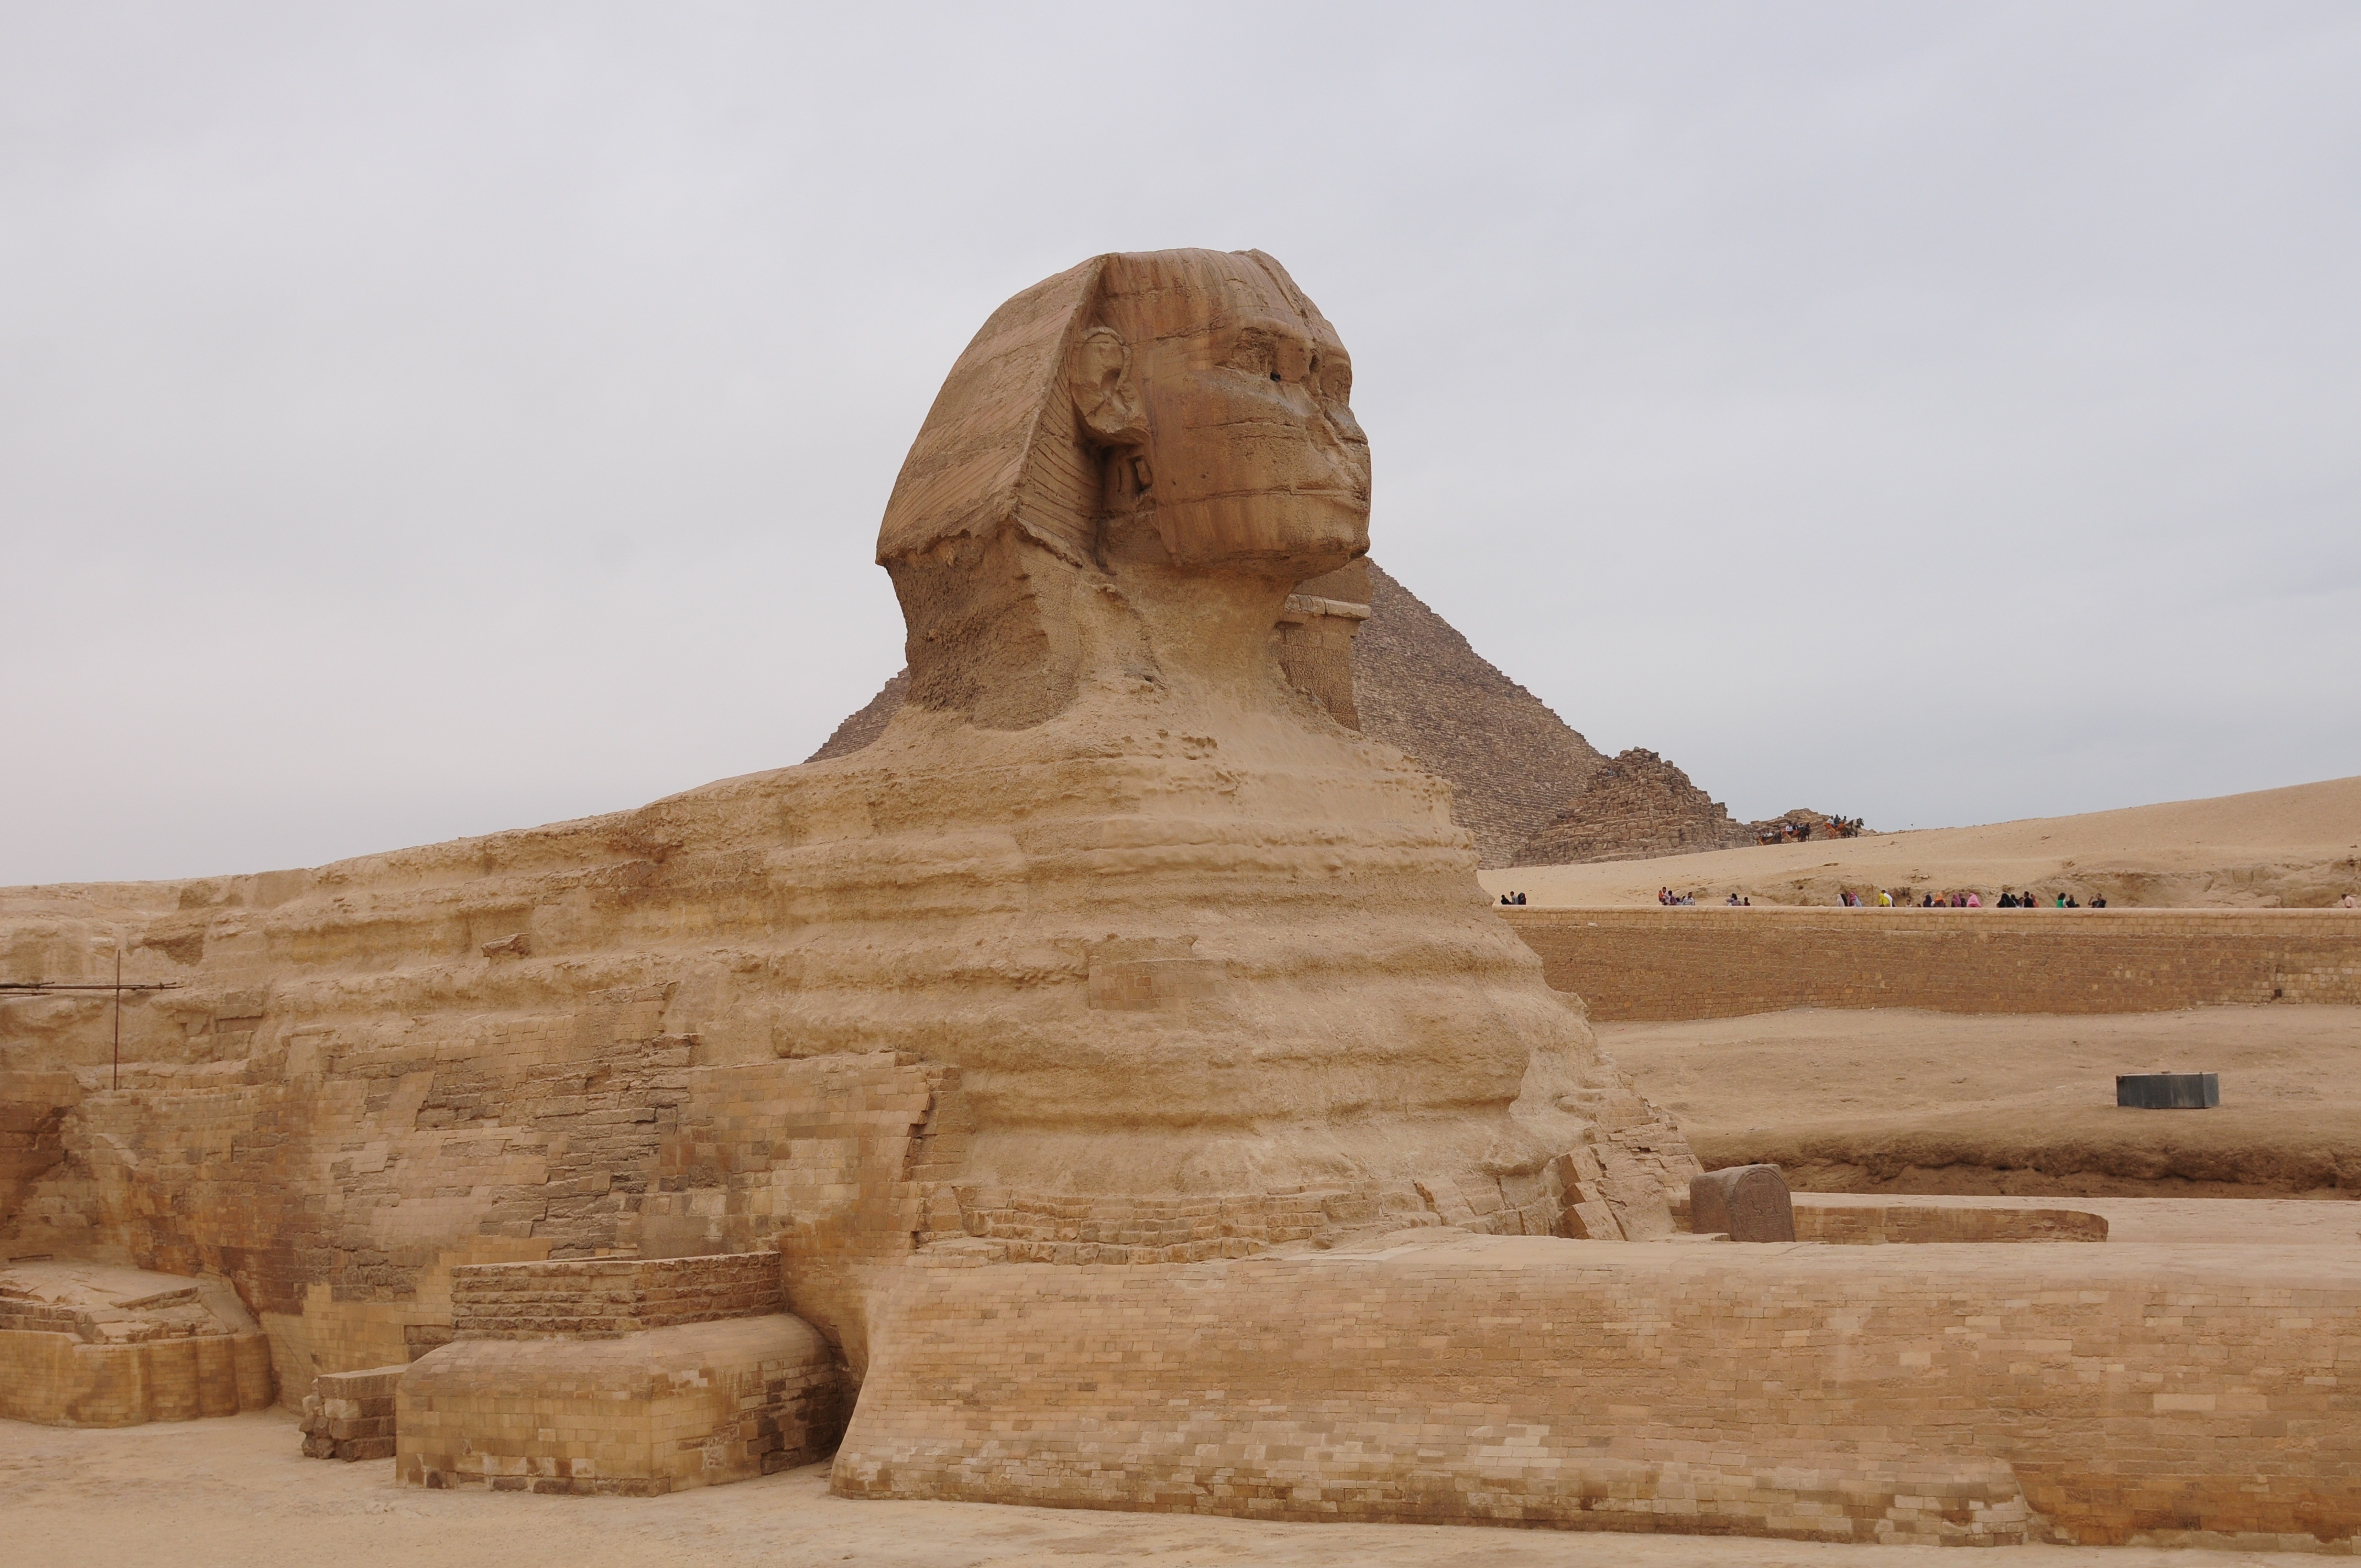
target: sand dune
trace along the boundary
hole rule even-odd
[[[1840,889],[1975,890],[1989,904],[2003,888],[2070,893],[2083,903],[2098,893],[2118,906],[2322,907],[2361,889],[2361,776],[2266,791],[2073,816],[1621,861],[1486,871],[1480,880],[1494,894],[1518,889],[1538,905],[1603,906],[1653,903],[1661,885],[1718,903],[1734,892],[1760,903],[1834,904]]]

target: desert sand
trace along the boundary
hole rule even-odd
[[[828,1496],[825,1464],[735,1485],[656,1498],[577,1498],[399,1488],[390,1461],[343,1464],[300,1458],[294,1417],[277,1411],[115,1431],[81,1431],[0,1421],[0,1483],[9,1560],[63,1568],[151,1562],[188,1568],[291,1568],[331,1560],[352,1568],[592,1567],[613,1563],[730,1568],[809,1568],[848,1563],[876,1568],[1895,1568],[1938,1560],[1933,1548],[1404,1525],[1268,1524],[1217,1519],[948,1503],[848,1501]],[[2009,1568],[2203,1568],[2318,1563],[2316,1556],[2244,1552],[2024,1546],[2005,1551]]]
[[[2272,1005],[2116,1015],[1971,1015],[1910,1011],[1806,1009],[1718,1020],[1598,1025],[1598,1036],[1651,1100],[1675,1113],[1708,1168],[1758,1161],[1778,1165],[1796,1189],[1850,1192],[2361,1197],[2361,1007]],[[2130,1111],[2114,1106],[2114,1074],[2151,1070],[2218,1071],[2223,1104],[2202,1112]]]
[[[1652,904],[1661,886],[1719,904],[1732,893],[1772,904],[1835,904],[1840,889],[1911,888],[1923,892],[1978,891],[1989,905],[2002,888],[2067,892],[2085,903],[2097,893],[2117,906],[2321,907],[2361,888],[2361,776],[2241,795],[1983,826],[1890,833],[1642,860],[1484,871],[1480,879],[1491,894],[1522,890],[1534,905],[1603,906]]]

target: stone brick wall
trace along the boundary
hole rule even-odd
[[[324,1376],[316,1378],[301,1409],[304,1456],[351,1462],[393,1458],[397,1449],[397,1389],[406,1364]]]
[[[784,1310],[779,1255],[766,1251],[655,1260],[621,1258],[457,1266],[450,1274],[455,1339],[609,1338],[647,1329],[780,1312]]]
[[[1447,1245],[1145,1269],[911,1268],[874,1332],[872,1371],[833,1473],[839,1493],[1329,1520],[1449,1521],[1960,1542],[2015,1539],[2027,1505],[2069,1541],[2281,1547],[2351,1544],[2361,1526],[2361,1255],[2267,1247],[1654,1245],[1473,1238]]]
[[[1731,1016],[1805,1006],[1916,1008],[1968,1013],[2106,1014],[2271,1001],[2361,1004],[2361,916],[2338,910],[1986,910],[1710,908],[1505,909],[1499,913],[1541,957],[1551,985],[1581,994],[1595,1020],[1660,1020]]]

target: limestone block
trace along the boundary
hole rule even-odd
[[[829,1450],[841,1429],[843,1401],[838,1359],[823,1339],[798,1318],[774,1314],[647,1330],[611,1338],[463,1339],[433,1352],[403,1371],[398,1392],[397,1478],[408,1486],[644,1496],[744,1479],[811,1462]]]

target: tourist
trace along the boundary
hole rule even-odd
[[[1970,908],[1981,908],[1982,906],[1979,895],[1971,891],[1966,894],[1964,906]]]
[[[2004,908],[2017,908],[2017,903],[2013,894],[2004,888],[1996,904],[1996,907]]]
[[[2346,909],[2361,909],[2361,896],[2349,893],[2342,898],[2341,906]]]
[[[1879,907],[1893,908],[1894,901],[1890,891],[1881,890],[1879,896]]]
[[[2095,909],[2107,907],[2107,901],[2103,894],[2094,895],[2089,906]]]

